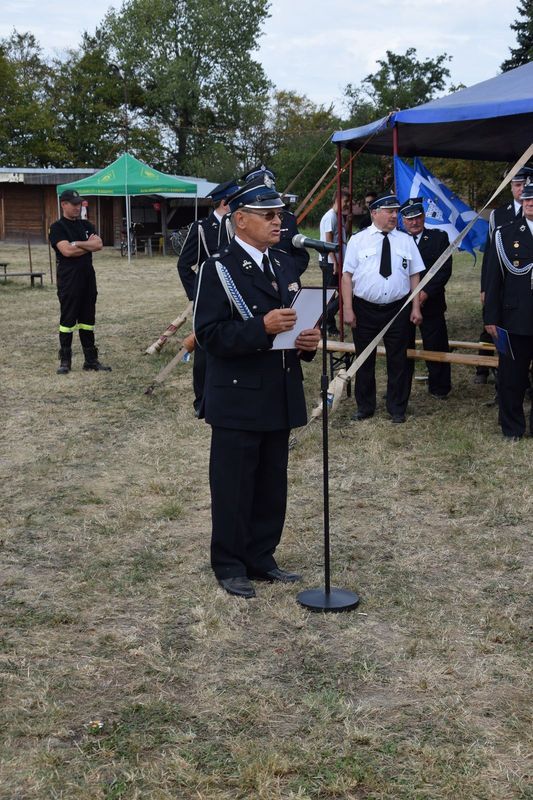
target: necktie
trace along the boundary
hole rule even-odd
[[[272,285],[276,279],[270,264],[268,257],[265,252],[263,256],[262,261],[263,271],[265,276]]]
[[[522,208],[521,206],[515,216],[516,219],[518,219],[522,218],[523,214]]]
[[[392,271],[391,266],[391,258],[390,243],[388,239],[388,232],[381,232],[384,238],[383,242],[379,272],[382,277],[387,278],[391,275]]]

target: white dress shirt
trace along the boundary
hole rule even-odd
[[[379,270],[384,237],[380,230],[373,223],[371,226],[353,235],[348,243],[342,271],[351,274],[353,295],[375,304],[387,304],[397,301],[410,293],[410,276],[424,271],[425,267],[417,246],[413,238],[404,232],[394,229],[388,235],[391,253],[391,274],[387,279],[380,275]]]

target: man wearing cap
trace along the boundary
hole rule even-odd
[[[511,180],[511,186],[512,200],[508,203],[492,210],[489,219],[489,230],[483,256],[481,272],[481,303],[483,307],[485,299],[487,269],[490,246],[496,229],[523,217],[521,196],[524,188],[533,178],[533,168],[525,166],[521,168]],[[482,384],[487,383],[489,372],[489,367],[477,367],[474,382]],[[491,342],[491,338],[484,329],[480,336],[480,341]],[[480,355],[484,355],[486,351],[480,350]]]
[[[308,266],[310,257],[308,252],[303,248],[297,248],[293,246],[292,241],[293,237],[299,233],[296,217],[288,208],[283,208],[282,212],[280,240],[276,248],[285,251],[294,259],[299,275],[302,275]],[[275,183],[276,177],[273,171],[267,168],[263,163],[255,167],[243,175],[241,179],[245,184],[258,178],[268,177]]]
[[[343,266],[342,295],[345,322],[352,327],[356,353],[358,356],[399,312],[409,294],[418,285],[424,266],[420,253],[412,238],[396,228],[400,204],[396,196],[388,194],[377,198],[370,206],[372,224],[366,229],[355,234],[349,241]],[[384,336],[387,361],[387,383],[386,406],[393,423],[404,423],[411,385],[411,373],[406,352],[409,340],[409,321],[418,326],[422,321],[419,297],[415,296],[412,303],[400,313]],[[352,419],[358,422],[373,416],[376,409],[375,348],[356,373],[355,391],[357,410]]]
[[[207,354],[206,384],[199,415],[212,427],[210,470],[212,514],[211,565],[220,585],[230,594],[246,598],[256,596],[252,580],[290,583],[301,577],[278,567],[274,554],[281,537],[285,516],[287,492],[288,442],[290,429],[304,425],[307,420],[300,359],[309,360],[314,356],[320,336],[319,329],[304,330],[296,340],[294,349],[283,350],[273,349],[275,335],[294,329],[297,314],[289,307],[299,287],[298,271],[292,259],[278,247],[283,204],[270,177],[263,175],[251,181],[229,199],[235,236],[220,256],[206,260],[200,270],[195,301],[194,328],[197,343]]]
[[[197,273],[202,263],[208,258],[221,250],[229,241],[229,236],[226,216],[229,210],[227,203],[227,198],[240,188],[235,181],[229,180],[216,186],[209,195],[214,207],[206,218],[193,222],[190,227],[182,250],[177,263],[177,269],[188,299],[193,301]],[[194,352],[193,372],[194,410],[198,412],[204,387],[205,377],[205,354],[198,349]]]
[[[62,217],[50,226],[49,241],[56,253],[57,275],[57,292],[60,304],[60,320],[59,331],[60,349],[59,353],[60,363],[57,374],[66,374],[71,370],[73,333],[77,328],[85,359],[82,369],[96,371],[108,371],[112,369],[100,363],[95,345],[94,329],[95,325],[95,308],[97,296],[96,277],[92,262],[92,253],[102,249],[103,244],[94,227],[89,221],[80,219],[81,206],[83,199],[76,190],[64,190],[60,196]]]
[[[515,441],[521,439],[527,429],[523,406],[526,389],[528,385],[528,370],[533,357],[533,183],[524,186],[521,196],[523,214],[510,223],[496,228],[486,264],[484,318],[486,332],[495,340],[498,336],[497,326],[507,331],[512,354],[500,354],[498,374],[499,408],[499,421],[505,438]],[[530,414],[530,432],[533,433],[533,404]]]
[[[420,302],[423,318],[420,328],[424,350],[450,352],[445,314],[446,308],[445,287],[452,274],[452,257],[450,256],[435,275],[419,293]],[[400,206],[404,228],[417,245],[426,268],[419,276],[421,280],[428,270],[449,246],[449,238],[446,232],[435,227],[426,228],[423,198],[419,197],[409,199]],[[428,373],[428,390],[430,395],[438,399],[445,399],[451,390],[451,371],[450,364],[435,362],[426,362]],[[414,348],[416,327],[412,325],[410,346]]]

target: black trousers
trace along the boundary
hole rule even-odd
[[[489,343],[493,344],[493,339],[487,332],[484,327],[479,336],[479,342]],[[489,375],[489,367],[483,366],[476,366],[476,375]],[[487,351],[480,349],[478,352],[479,355],[487,355]]]
[[[420,329],[423,345],[423,349],[440,352],[449,352],[449,344],[447,327],[444,313],[425,314],[422,307],[423,320]],[[450,363],[426,362],[428,373],[428,391],[432,394],[447,396],[451,390],[451,367]],[[414,349],[416,337],[416,326],[410,323],[410,338],[409,347]],[[410,360],[411,373],[414,373],[414,361]]]
[[[409,341],[410,329],[410,305],[403,310],[384,337],[387,365],[387,411],[392,415],[405,415],[411,389],[412,370],[409,366],[406,352]],[[357,356],[359,355],[372,340],[395,315],[405,302],[405,298],[392,303],[381,305],[368,302],[354,296],[353,307],[356,318],[356,326],[353,330],[353,337]],[[375,349],[356,373],[355,394],[358,409],[365,414],[374,413],[376,406],[376,392],[375,369],[376,353]]]
[[[533,336],[525,336],[509,333],[509,337],[514,356],[514,360],[508,356],[502,354],[499,359],[498,380],[499,402],[499,420],[504,436],[523,436],[526,430],[526,421],[523,407],[526,390],[529,385],[529,370],[533,355]],[[533,402],[530,414],[530,432],[533,432]]]
[[[212,509],[211,566],[217,578],[245,576],[248,569],[266,572],[276,567],[274,552],[281,538],[286,513],[288,450],[289,430],[267,432],[247,431],[212,427],[210,465],[209,469]]]
[[[329,331],[333,330],[337,327],[336,318],[339,308],[339,296],[338,294],[327,304],[327,327]],[[320,262],[321,269],[326,270],[326,284],[327,288],[334,288],[338,290],[339,286],[338,281],[338,276],[334,274],[334,265],[327,260],[321,259]]]
[[[95,309],[97,298],[96,276],[92,266],[78,268],[61,265],[57,273],[57,293],[60,304],[60,327],[73,328],[80,323],[94,328],[95,320]]]

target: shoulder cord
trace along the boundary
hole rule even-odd
[[[239,292],[227,268],[220,262],[216,260],[216,268],[218,276],[231,304],[236,308],[243,320],[251,319],[253,315],[246,304],[242,296]]]
[[[503,266],[512,274],[517,276],[526,275],[533,269],[533,262],[530,263],[520,268],[513,265],[506,254],[502,240],[501,230],[497,228],[495,235],[496,248],[500,263]]]

